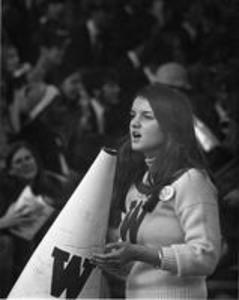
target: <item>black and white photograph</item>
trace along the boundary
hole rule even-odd
[[[0,299],[128,299],[191,300],[239,300],[239,0],[0,0],[1,71],[0,82]]]

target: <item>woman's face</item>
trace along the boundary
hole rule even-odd
[[[163,141],[164,137],[160,126],[157,120],[154,115],[154,113],[147,99],[140,97],[138,97],[134,100],[131,111],[130,132],[131,146],[133,150],[143,152],[145,156],[150,157],[155,156],[159,148]]]
[[[16,151],[17,152],[13,155],[12,160],[10,173],[13,175],[26,180],[31,180],[35,178],[37,174],[38,170],[37,163],[35,158],[29,149],[25,148],[21,148]]]

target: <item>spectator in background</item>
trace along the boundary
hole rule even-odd
[[[63,63],[63,59],[70,40],[68,32],[63,30],[55,32],[56,31],[48,31],[40,33],[37,38],[39,54],[37,60],[31,73],[29,76],[29,81],[43,81],[47,83],[56,85],[59,83],[59,79],[60,75],[63,71],[66,66]]]
[[[6,297],[7,293],[18,276],[35,248],[54,219],[65,204],[77,183],[57,175],[42,168],[41,162],[39,157],[29,144],[23,142],[19,142],[11,145],[6,161],[6,169],[1,173],[0,188],[0,239],[2,244],[0,273],[1,281],[1,297]],[[18,209],[16,202],[20,200],[21,194],[27,186],[31,189],[31,193],[30,197],[24,205]],[[29,238],[26,234],[34,225],[33,221],[37,218],[44,218],[41,227]],[[40,202],[36,200],[36,196],[41,196]],[[22,227],[24,230],[17,230]],[[42,217],[40,210],[43,213]]]
[[[14,97],[14,93],[20,88],[25,85],[27,81],[27,77],[32,68],[29,62],[22,62],[19,56],[18,50],[15,45],[7,40],[3,40],[2,49],[2,78],[5,88],[5,94],[8,105],[12,103]]]
[[[90,166],[94,160],[101,148],[104,144],[104,132],[105,128],[104,119],[104,105],[99,99],[101,91],[102,78],[103,74],[101,68],[95,68],[93,69],[82,70],[81,75],[82,84],[80,92],[81,98],[81,108],[80,131],[80,135],[73,140],[73,146],[71,146],[71,151],[68,157],[70,159],[74,158],[75,160],[74,165],[80,166],[83,161],[87,171]]]
[[[83,21],[75,25],[71,32],[71,41],[65,55],[64,60],[68,62],[71,66],[75,66],[79,68],[85,67],[87,68],[103,66],[109,65],[114,59],[114,54],[111,45],[110,20],[110,12],[104,3],[93,2],[89,4],[87,17],[83,19]]]
[[[175,61],[181,63],[186,63],[188,59],[188,52],[190,52],[190,40],[186,31],[182,26],[182,19],[181,15],[170,2],[159,0],[146,1],[150,14],[154,17],[154,22],[149,33],[134,47],[130,49],[130,54],[134,59],[142,68],[146,65],[157,65],[165,63],[169,61]]]
[[[39,20],[39,30],[43,35],[47,33],[48,32],[54,32],[56,33],[61,30],[66,30],[67,28],[65,15],[66,17],[66,1],[64,0],[47,0],[49,1],[45,1],[45,10],[43,14],[41,16]]]
[[[61,74],[61,78],[59,82],[59,93],[52,102],[39,117],[40,122],[50,129],[52,133],[53,133],[60,138],[62,145],[62,149],[67,162],[71,168],[80,173],[84,173],[87,169],[88,163],[86,167],[85,158],[80,156],[76,148],[78,149],[82,143],[82,139],[87,132],[91,132],[94,125],[94,123],[91,117],[91,112],[87,109],[88,99],[88,95],[82,83],[81,73],[77,70],[73,69],[66,69],[64,73]],[[90,149],[88,149],[89,153]]]
[[[12,106],[10,112],[12,124],[14,131],[11,138],[13,140],[23,139],[28,141],[35,146],[38,150],[42,157],[44,165],[56,172],[62,173],[62,169],[59,160],[59,155],[62,150],[62,144],[58,134],[55,134],[50,127],[40,121],[40,117],[44,111],[55,99],[59,92],[55,86],[49,85],[39,81],[24,86],[16,95]]]
[[[10,115],[12,123],[12,126],[15,132],[16,133],[20,132],[25,126],[35,118],[34,111],[37,106],[43,101],[44,101],[45,97],[49,98],[51,93],[51,100],[58,94],[58,90],[54,87],[46,84],[46,83],[40,81],[36,82],[30,83],[24,86],[19,90],[15,94],[15,96],[12,104],[10,107]]]
[[[229,65],[225,64],[219,64],[214,66],[213,70],[213,86],[215,91],[213,96],[215,100],[215,108],[218,114],[221,127],[223,143],[227,148],[234,156],[238,157],[239,153],[239,138],[238,140],[239,133],[238,110],[237,102],[238,96],[238,90],[236,81],[238,76],[238,66],[236,62],[234,62],[234,70],[230,63]]]
[[[112,147],[116,147],[120,139],[126,134],[128,129],[129,117],[127,113],[128,106],[123,97],[118,74],[114,71],[111,68],[102,72],[101,85],[100,90],[97,101],[103,106],[103,124],[104,144]]]
[[[94,112],[90,104],[90,98],[83,85],[80,71],[70,68],[59,74],[59,82],[58,89],[54,86],[39,82],[33,83],[26,87],[25,92],[23,89],[23,95],[16,100],[16,106],[12,108],[21,124],[20,131],[16,133],[16,138],[23,138],[34,144],[41,154],[44,164],[54,171],[65,174],[71,168],[80,173],[84,173],[88,168],[100,148],[94,149],[93,136],[98,138],[98,131]],[[87,143],[88,138],[91,138],[91,142]],[[96,142],[99,143],[99,138]]]

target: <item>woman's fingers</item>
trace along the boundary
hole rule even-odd
[[[110,265],[115,264],[120,265],[125,263],[126,261],[127,263],[127,256],[125,252],[125,249],[127,249],[127,244],[124,242],[116,242],[114,243],[110,243],[106,245],[105,249],[105,253],[94,253],[92,257],[93,262],[96,264],[103,264]]]
[[[104,253],[100,254],[100,253],[93,254],[93,258],[103,261],[108,261],[112,259],[114,260],[115,259],[119,257],[119,256],[118,252],[114,251],[115,252]]]
[[[118,248],[119,246],[118,247],[118,242],[113,242],[115,243],[110,243],[105,246],[105,250],[108,251],[110,251]]]
[[[123,247],[124,245],[124,243],[122,242],[114,242],[112,243],[108,243],[105,247],[106,251],[111,251],[115,249],[119,249]]]
[[[92,263],[98,265],[118,265],[119,263],[119,258],[103,258],[93,257],[91,260]]]

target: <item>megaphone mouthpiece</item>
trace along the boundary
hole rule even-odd
[[[103,147],[103,151],[104,151],[109,154],[112,155],[117,155],[117,150],[113,148],[107,147]]]

